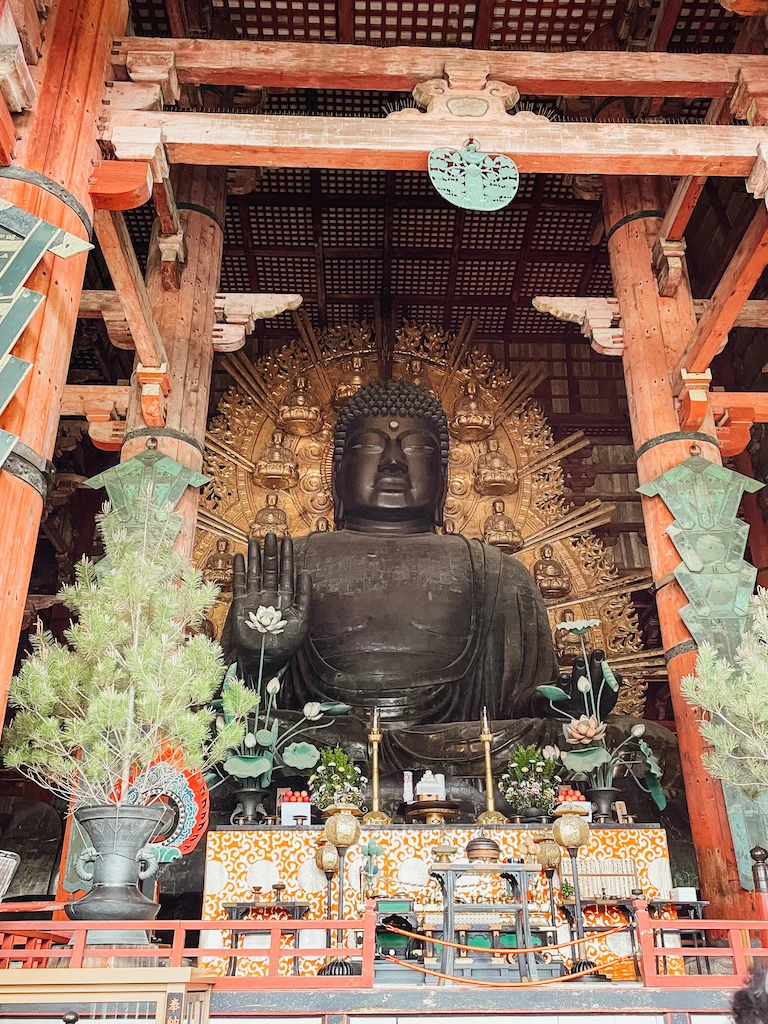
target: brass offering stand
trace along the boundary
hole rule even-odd
[[[392,819],[380,809],[379,759],[378,761],[379,746],[383,737],[381,730],[379,709],[375,708],[372,713],[368,740],[371,746],[371,784],[372,792],[371,809],[362,819],[363,823],[367,825],[381,826],[391,824]]]
[[[484,706],[482,714],[482,722],[480,738],[484,748],[486,805],[486,810],[480,814],[476,820],[476,824],[487,825],[507,824],[509,819],[495,809],[494,784],[492,769],[491,748],[493,734],[490,728],[487,711]]]
[[[444,825],[448,819],[454,819],[459,816],[460,804],[454,801],[444,801],[427,799],[418,801],[407,805],[404,817],[405,823],[410,823],[422,821],[428,825]]]

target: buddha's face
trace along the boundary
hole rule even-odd
[[[430,422],[420,418],[381,416],[355,419],[348,433],[342,458],[334,473],[334,487],[337,503],[342,505],[345,523],[364,529],[365,523],[404,524],[432,528],[444,495],[445,475],[442,469],[439,438]]]

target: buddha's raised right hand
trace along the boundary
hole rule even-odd
[[[265,679],[285,666],[302,645],[308,633],[312,583],[310,574],[305,569],[294,578],[294,561],[293,542],[289,536],[282,539],[278,558],[278,545],[275,533],[268,533],[265,538],[263,556],[257,539],[249,539],[247,568],[242,554],[235,555],[233,566],[233,598],[229,616],[232,640],[238,653],[241,671],[256,682],[258,675],[263,639],[264,643],[264,675]],[[285,625],[278,631],[270,630],[267,616],[261,615],[263,629],[259,628],[259,608],[271,608],[278,610]]]

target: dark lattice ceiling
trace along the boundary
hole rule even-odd
[[[564,49],[581,47],[594,30],[622,13],[627,3],[608,0],[499,0],[492,2],[461,0],[338,0],[212,0],[212,11],[230,22],[237,34],[244,38],[306,42],[348,42],[382,45],[460,46],[497,49],[530,48],[539,49]],[[673,50],[731,50],[742,20],[723,8],[717,0],[692,0],[683,4],[668,49]],[[171,35],[165,0],[134,0],[132,7],[135,30],[138,35],[165,36]],[[654,0],[648,24],[648,33],[660,0]]]

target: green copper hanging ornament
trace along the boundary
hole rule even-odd
[[[438,148],[431,151],[428,158],[428,172],[433,185],[438,193],[455,206],[465,209],[488,211],[500,209],[506,206],[514,199],[519,187],[519,172],[515,162],[503,155],[494,155],[478,152],[477,143],[470,140],[464,150]]]
[[[140,498],[146,496],[151,489],[152,495],[163,515],[168,515],[174,526],[174,537],[179,531],[183,521],[181,516],[171,514],[183,495],[187,487],[200,487],[208,482],[208,478],[158,451],[156,438],[149,437],[145,451],[85,481],[86,485],[92,489],[105,488],[112,506],[129,529],[143,521]]]

